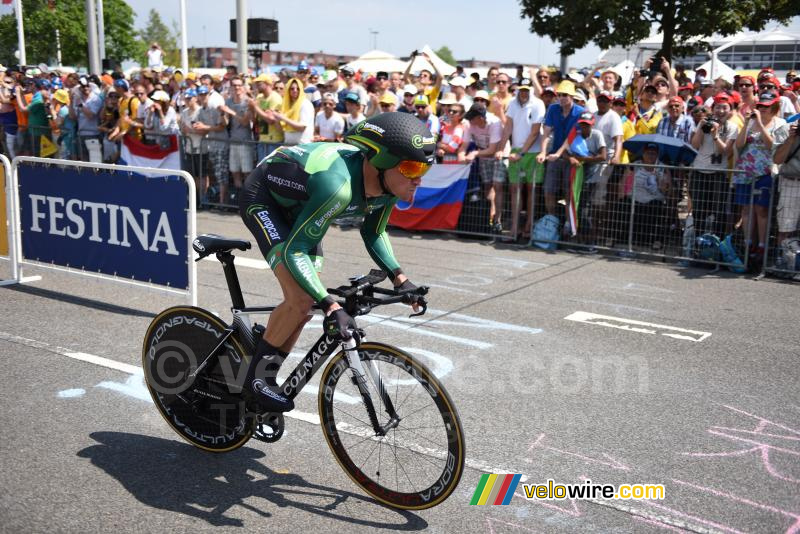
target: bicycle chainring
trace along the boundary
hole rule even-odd
[[[262,421],[256,423],[252,436],[254,438],[267,443],[273,443],[278,441],[282,436],[284,432],[284,417],[282,413],[269,413],[264,415]]]

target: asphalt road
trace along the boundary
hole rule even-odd
[[[19,287],[0,288],[4,311],[0,323],[0,390],[3,437],[0,447],[0,532],[190,531],[363,532],[369,530],[451,532],[645,532],[677,529],[698,532],[794,532],[800,530],[800,397],[798,387],[797,285],[606,258],[501,247],[441,234],[414,236],[399,232],[392,235],[394,250],[413,282],[431,284],[431,311],[420,320],[407,320],[405,307],[378,309],[367,326],[370,339],[398,345],[423,359],[440,377],[458,407],[466,435],[467,468],[456,492],[441,506],[418,513],[393,511],[376,503],[351,482],[331,456],[316,420],[315,387],[309,387],[297,398],[297,412],[289,415],[283,440],[269,445],[253,440],[237,451],[217,456],[192,448],[171,431],[150,402],[139,369],[142,336],[154,314],[181,299],[137,288],[30,267],[24,273],[42,275],[42,280]],[[666,499],[655,501],[527,501],[521,485],[509,506],[469,506],[482,473],[522,473],[525,483],[579,483],[586,479],[605,484],[638,483],[665,484]],[[331,287],[372,268],[357,231],[333,228],[325,239],[325,283]],[[239,273],[248,305],[275,303],[279,295],[275,281],[253,250],[240,255],[255,261],[240,262]],[[200,305],[228,318],[230,302],[220,267],[215,261],[201,261],[198,270]],[[198,231],[248,237],[238,217],[206,212],[198,215]],[[319,321],[313,321],[301,337],[296,354],[303,353],[319,335]],[[0,263],[0,277],[6,276],[8,264]]]

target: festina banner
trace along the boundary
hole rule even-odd
[[[189,189],[184,179],[177,176],[146,177],[136,173],[76,167],[43,166],[22,162],[18,166],[19,202],[23,259],[182,289],[188,288],[188,227]]]

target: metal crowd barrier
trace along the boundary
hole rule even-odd
[[[749,255],[744,244],[750,241],[749,229],[739,227],[742,214],[753,221],[753,198],[743,207],[734,205],[733,177],[738,171],[657,165],[632,164],[596,167],[597,173],[585,177],[579,194],[572,195],[568,175],[559,185],[559,195],[545,195],[544,169],[535,170],[532,185],[510,185],[507,172],[493,186],[502,228],[491,228],[486,182],[481,180],[481,162],[476,162],[473,167],[456,233],[481,236],[553,250],[561,248],[583,252],[607,251],[624,256],[644,256],[679,261],[685,264],[705,264],[728,267],[737,271],[748,270]],[[536,233],[537,225],[545,215],[553,215],[558,220],[558,234],[548,238]],[[514,226],[512,208],[514,203],[518,203],[517,222]],[[511,234],[512,227],[524,236],[522,240]],[[736,256],[728,254],[723,259],[719,245],[725,253],[732,250]]]
[[[800,205],[800,179],[795,179],[785,176],[773,177],[771,200],[769,211],[766,252],[761,270],[762,275],[767,274],[789,280],[800,280]]]

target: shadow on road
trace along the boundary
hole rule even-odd
[[[273,516],[265,507],[257,507],[243,501],[251,497],[260,497],[279,507],[293,507],[303,511],[339,521],[373,528],[406,531],[422,530],[428,526],[426,521],[411,512],[394,510],[358,494],[311,483],[297,474],[281,474],[270,469],[258,460],[266,455],[257,449],[246,447],[224,454],[208,453],[179,442],[148,436],[115,432],[94,432],[89,436],[99,443],[77,452],[78,457],[85,458],[117,480],[138,500],[148,506],[180,513],[201,519],[215,526],[244,526],[242,520],[224,515],[237,504],[265,518]],[[399,520],[384,522],[374,520],[377,515],[397,514]],[[361,518],[352,517],[355,511]]]

